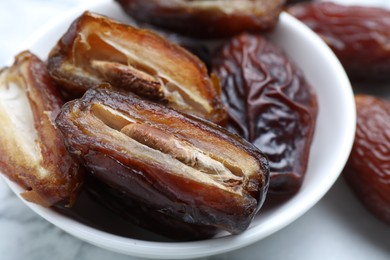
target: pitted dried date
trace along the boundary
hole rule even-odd
[[[343,173],[344,176],[358,197],[368,209],[385,222],[390,223],[390,169],[389,165],[390,157],[390,102],[386,100],[372,96],[360,94],[355,97],[357,113],[357,124],[355,138],[351,154]]]
[[[62,131],[68,150],[82,161],[100,181],[163,214],[190,224],[212,226],[235,233],[245,230],[262,204],[268,187],[268,162],[262,153],[249,143],[214,124],[199,118],[183,114],[159,104],[140,99],[136,96],[106,87],[88,90],[83,98],[69,102],[64,106],[56,121],[58,128]]]
[[[302,73],[277,47],[260,36],[246,34],[242,34],[233,38],[223,46],[213,59],[213,71],[221,78],[222,94],[222,99],[228,106],[228,129],[238,134],[261,149],[268,156],[271,171],[270,184],[270,192],[284,194],[296,192],[301,185],[306,171],[311,144],[316,122],[317,106],[316,97],[311,87],[306,81]]]
[[[76,96],[80,96],[88,89],[107,81],[114,86],[137,94],[145,98],[162,103],[180,111],[196,115],[211,121],[219,123],[224,121],[226,113],[220,99],[219,80],[214,76],[209,77],[204,63],[187,51],[150,31],[136,28],[122,24],[103,16],[86,12],[75,21],[49,54],[48,63],[49,71],[54,80],[68,92]]]
[[[320,35],[325,42],[330,46],[337,56],[350,76],[355,79],[375,79],[377,80],[390,79],[390,48],[388,47],[390,39],[390,11],[379,8],[360,6],[346,6],[328,2],[314,2],[292,5],[287,11],[303,22]]]
[[[21,194],[26,200],[46,206],[50,206],[61,201],[66,201],[71,204],[77,194],[83,179],[79,164],[75,162],[67,152],[63,143],[61,134],[54,125],[54,121],[63,103],[62,98],[50,78],[46,69],[46,65],[34,55],[26,51],[16,56],[15,62],[11,67],[3,69],[0,74],[0,169],[2,173],[20,185],[27,190]]]
[[[193,37],[206,38],[214,38],[231,36],[246,31],[254,31],[269,30],[274,27],[282,10],[285,0],[225,0],[213,1],[191,0],[151,0],[147,1],[141,0],[116,0],[131,17],[139,21],[148,23],[186,35]]]

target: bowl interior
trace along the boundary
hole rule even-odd
[[[281,47],[287,54],[304,72],[307,79],[312,85],[317,93],[319,106],[318,120],[305,179],[300,191],[288,201],[260,212],[253,222],[248,230],[241,234],[233,236],[222,233],[215,238],[203,241],[185,242],[171,242],[131,225],[117,217],[109,214],[89,201],[90,208],[81,207],[75,210],[73,215],[67,215],[26,202],[29,207],[45,219],[67,232],[79,238],[98,246],[118,252],[136,256],[155,258],[189,258],[200,257],[229,251],[242,247],[259,240],[286,226],[311,208],[329,189],[339,175],[348,157],[352,144],[355,128],[355,110],[352,89],[345,73],[335,56],[323,42],[309,29],[288,14],[283,13],[275,30],[269,35],[269,39]],[[45,60],[48,53],[69,26],[71,22],[86,9],[103,14],[124,22],[131,22],[117,5],[112,2],[103,2],[67,13],[49,24],[36,34],[34,38],[25,47]],[[21,188],[11,182],[6,182],[17,195],[21,192]],[[99,216],[99,219],[91,219],[90,216]]]

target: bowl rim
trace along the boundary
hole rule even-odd
[[[255,228],[250,228],[242,234],[215,238],[207,240],[184,242],[157,242],[141,240],[119,236],[99,230],[64,216],[54,211],[26,201],[20,196],[22,189],[16,184],[2,176],[5,180],[7,184],[20,199],[31,209],[46,220],[68,233],[85,241],[100,247],[121,253],[141,257],[154,258],[158,259],[169,258],[175,259],[201,257],[213,255],[235,250],[246,246],[260,240],[285,227],[297,219],[317,203],[326,193],[335,182],[342,170],[347,160],[352,147],[354,136],[356,120],[355,106],[352,88],[348,78],[340,63],[333,53],[323,41],[312,31],[302,23],[287,13],[283,12],[279,19],[290,29],[298,30],[300,34],[306,35],[314,43],[318,45],[318,48],[328,56],[329,60],[335,67],[334,71],[344,87],[341,91],[344,96],[348,97],[346,106],[348,110],[346,112],[349,116],[345,125],[344,134],[346,138],[344,145],[339,148],[343,149],[337,163],[329,167],[330,172],[329,179],[327,183],[320,187],[316,194],[305,199],[305,203],[298,204],[295,211],[289,215],[281,216],[277,222],[273,221],[267,225],[266,229],[259,233]],[[84,4],[65,13],[50,21],[33,34],[25,43],[25,49],[29,49],[33,45],[53,30],[56,26],[73,17],[77,17],[82,11],[89,9],[93,9],[109,4],[115,4],[112,1],[100,0],[93,3]]]

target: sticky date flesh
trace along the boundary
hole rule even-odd
[[[351,187],[365,206],[380,219],[390,224],[390,170],[389,166],[390,156],[390,102],[376,97],[362,94],[355,97],[357,112],[357,124],[355,138],[351,154],[343,173],[344,176]]]
[[[269,171],[267,160],[259,150],[239,137],[208,121],[180,113],[164,106],[144,100],[132,95],[105,87],[88,90],[82,98],[65,104],[56,122],[58,127],[62,132],[69,152],[80,159],[100,181],[161,213],[190,224],[212,226],[234,233],[238,233],[246,229],[263,202],[268,186]]]
[[[247,0],[221,0],[217,1],[187,0],[151,0],[147,1],[141,0],[116,0],[130,16],[140,22],[148,23],[186,35],[193,37],[206,38],[216,38],[232,36],[245,31],[263,31],[272,29],[275,25],[282,10],[285,0],[257,0],[253,1]]]
[[[219,80],[214,76],[209,77],[206,66],[198,58],[179,46],[148,30],[144,30],[122,24],[109,18],[91,13],[86,12],[77,19],[73,23],[49,54],[48,63],[49,72],[53,79],[72,96],[79,97],[88,89],[96,86],[104,82],[108,82],[115,87],[127,90],[150,100],[162,103],[185,113],[193,114],[211,121],[219,123],[224,121],[226,113],[220,99]]]
[[[303,22],[320,35],[335,53],[350,76],[355,79],[364,79],[377,80],[390,79],[390,48],[388,47],[390,39],[390,11],[379,8],[360,6],[346,6],[328,2],[313,2],[293,5],[287,9],[289,13],[293,15]]]
[[[293,64],[289,60],[280,49],[260,36],[246,34],[242,34],[225,43],[213,59],[213,71],[221,78],[222,94],[222,99],[228,106],[228,129],[238,134],[261,149],[268,156],[271,172],[269,192],[279,194],[290,194],[296,192],[301,185],[306,171],[312,139],[315,127],[317,108],[316,96],[300,70]]]
[[[56,128],[54,121],[63,104],[62,98],[48,74],[45,64],[36,56],[26,51],[16,56],[15,62],[11,67],[3,69],[0,74],[0,168],[1,172],[27,190],[21,194],[27,200],[45,206],[50,206],[58,202],[72,203],[76,196],[83,179],[79,164],[75,162],[67,152],[62,140],[62,135]]]

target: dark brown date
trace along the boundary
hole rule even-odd
[[[90,177],[84,186],[84,191],[93,201],[98,203],[106,209],[130,223],[144,229],[163,236],[168,239],[176,241],[190,241],[206,239],[214,236],[218,231],[215,227],[186,223],[173,218],[157,211],[149,208],[147,204],[141,203],[122,193]]]
[[[243,137],[263,151],[269,159],[271,172],[270,183],[270,192],[284,194],[296,192],[300,187],[306,171],[312,139],[315,127],[317,108],[316,97],[311,87],[306,81],[302,73],[277,47],[260,36],[243,34],[233,38],[223,46],[213,59],[213,70],[221,79],[223,101],[228,105],[228,129]]]
[[[287,0],[286,4],[288,5],[293,4],[295,4],[303,2],[308,2],[312,0]]]
[[[376,97],[362,94],[355,96],[357,115],[357,124],[355,138],[351,154],[344,170],[343,174],[350,186],[365,206],[380,219],[390,224],[390,168],[389,164],[390,160],[390,102]]]
[[[85,166],[90,169],[93,175],[116,190],[124,194],[156,211],[184,222],[197,225],[213,226],[234,233],[238,233],[246,229],[262,204],[268,187],[269,172],[267,159],[257,148],[221,127],[203,119],[180,113],[167,107],[141,99],[133,95],[106,87],[89,89],[82,98],[65,104],[56,121],[58,128],[62,131],[68,150],[82,161]]]
[[[145,22],[189,36],[203,38],[217,38],[231,36],[246,31],[262,31],[272,29],[275,25],[286,0],[223,0],[213,1],[191,0],[151,0],[147,1],[141,0],[116,0],[130,16],[141,22]]]
[[[209,77],[205,65],[198,58],[179,46],[170,42],[154,33],[148,30],[139,29],[122,24],[103,16],[86,12],[75,21],[49,54],[48,65],[50,74],[55,81],[76,97],[81,95],[88,89],[104,82],[108,82],[115,87],[124,89],[151,100],[166,104],[170,107],[188,113],[219,123],[224,121],[226,113],[220,99],[219,81],[215,76]]]
[[[26,51],[16,56],[15,62],[11,67],[3,69],[0,74],[0,169],[3,174],[27,190],[21,194],[27,200],[45,206],[49,206],[61,201],[67,201],[70,205],[75,198],[83,179],[79,166],[67,152],[63,143],[61,134],[56,128],[54,121],[63,103],[60,95],[48,74],[45,64],[36,56]]]
[[[390,48],[388,47],[390,40],[390,11],[380,8],[357,6],[345,6],[329,2],[327,3],[314,2],[294,5],[288,8],[288,12],[296,17],[303,22],[320,35],[325,42],[330,46],[340,60],[350,77],[356,79],[374,79],[379,80],[390,79]]]

